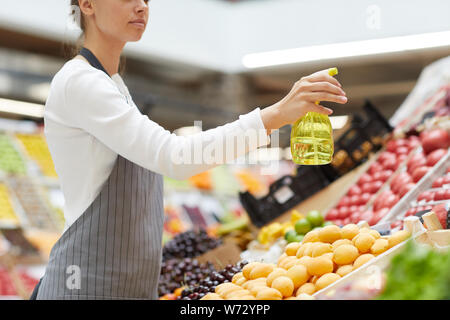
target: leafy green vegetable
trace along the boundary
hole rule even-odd
[[[384,292],[377,298],[381,300],[450,300],[450,251],[443,253],[439,253],[424,246],[415,244],[413,241],[409,241],[404,251],[392,259],[390,268],[388,269],[386,286]]]

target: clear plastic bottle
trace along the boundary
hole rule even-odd
[[[298,120],[293,126],[291,132],[291,149],[292,159],[294,163],[302,165],[322,165],[331,163],[334,151],[333,131],[329,117],[326,115],[313,112],[308,112],[307,114]],[[335,76],[338,72],[337,68],[332,68],[328,71],[331,76]]]

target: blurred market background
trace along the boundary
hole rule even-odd
[[[163,242],[173,241],[165,248],[165,263],[162,269],[160,295],[167,295],[184,284],[195,285],[211,270],[226,269],[215,278],[230,278],[245,265],[236,264],[242,257],[250,261],[259,255],[268,254],[267,261],[277,261],[285,247],[270,247],[279,238],[286,241],[290,230],[292,237],[302,236],[313,227],[307,225],[304,233],[294,232],[296,223],[308,215],[313,222],[316,210],[338,225],[368,221],[371,227],[385,221],[392,228],[402,228],[404,215],[411,205],[390,213],[401,196],[389,207],[372,208],[375,198],[390,182],[389,178],[406,164],[408,152],[416,152],[417,141],[409,136],[396,135],[402,141],[389,150],[391,132],[421,132],[425,113],[431,119],[447,119],[447,124],[437,121],[424,129],[448,130],[450,71],[450,2],[438,0],[421,1],[355,0],[338,1],[324,0],[151,0],[148,30],[140,42],[128,44],[125,49],[126,65],[123,76],[140,111],[168,130],[184,135],[215,127],[234,120],[257,107],[269,106],[284,97],[298,79],[313,72],[335,66],[339,68],[339,78],[350,100],[345,106],[327,104],[335,110],[331,120],[334,129],[335,157],[331,165],[318,167],[299,167],[291,161],[289,125],[279,130],[279,144],[257,150],[246,158],[256,164],[229,163],[184,181],[164,180],[164,201],[166,213]],[[76,42],[78,34],[69,16],[69,0],[16,1],[0,0],[0,256],[0,296],[7,298],[26,298],[44,271],[46,258],[64,228],[64,200],[43,133],[43,110],[52,78],[68,59],[66,47]],[[386,150],[397,157],[398,166],[383,168],[390,171],[373,190],[349,190],[373,162],[379,162],[375,155]],[[233,245],[235,251],[227,251],[234,266],[213,265],[214,255],[195,262],[191,259],[223,244]],[[448,153],[443,152],[429,167],[441,165],[428,176],[429,186],[420,180],[426,172],[415,181],[424,190],[431,187],[432,179],[446,174],[443,162]],[[348,210],[339,214],[339,200],[365,193],[367,198],[342,205]],[[173,258],[190,259],[174,273]],[[445,195],[430,200],[442,202],[450,198]],[[394,151],[406,146],[404,157]],[[195,120],[202,120],[202,128],[194,127]],[[187,282],[185,272],[191,273]]]

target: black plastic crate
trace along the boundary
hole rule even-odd
[[[285,176],[276,181],[270,186],[268,194],[262,198],[258,199],[248,192],[239,193],[240,200],[244,208],[247,212],[253,224],[258,227],[261,227],[297,205],[301,202],[322,189],[330,183],[319,167],[311,166],[300,166],[295,176]]]

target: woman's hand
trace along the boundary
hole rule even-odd
[[[321,105],[314,104],[317,101],[326,101],[344,104],[347,102],[347,97],[340,84],[336,79],[329,75],[327,69],[312,74],[302,78],[296,82],[289,93],[280,101],[273,105],[263,109],[261,112],[263,122],[269,134],[272,130],[276,130],[285,125],[294,123],[300,118],[304,116],[306,113],[311,111],[328,115],[332,114],[332,110]]]

